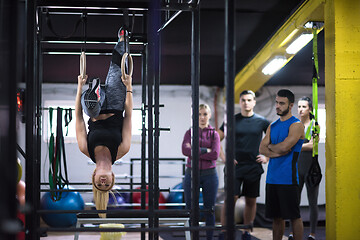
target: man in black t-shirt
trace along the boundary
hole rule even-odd
[[[259,195],[260,183],[261,174],[264,172],[261,164],[264,164],[268,162],[268,158],[259,154],[259,145],[270,123],[263,117],[253,112],[253,110],[256,104],[255,93],[250,90],[245,90],[240,95],[240,101],[241,113],[235,115],[235,176],[236,180],[234,184],[235,186],[235,196],[234,201],[235,203],[240,196],[245,196],[244,223],[246,225],[252,225],[255,218],[256,212],[256,199]],[[223,205],[221,216],[221,222],[224,227],[225,224],[225,205]],[[250,233],[250,229],[245,229],[242,239],[251,239]],[[218,131],[221,141],[224,137],[224,125],[223,123]],[[219,239],[221,239],[223,234],[220,234]]]

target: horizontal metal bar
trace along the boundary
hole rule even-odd
[[[119,209],[97,210],[51,210],[39,209],[36,213],[42,214],[49,213],[60,214],[64,213],[65,214],[75,213],[84,215],[89,214],[107,213],[108,214],[121,214],[130,216],[135,217],[148,216],[149,212],[148,210],[142,209]],[[172,214],[176,215],[177,214],[190,214],[190,211],[186,209],[161,209],[159,210],[154,210],[154,214],[168,214],[166,215]]]
[[[109,1],[87,0],[83,1],[79,0],[64,0],[60,1],[42,0],[37,0],[37,6],[41,8],[51,9],[52,11],[55,9],[58,11],[64,11],[64,12],[77,10],[90,11],[93,13],[97,11],[99,14],[104,13],[101,11],[107,11],[111,13],[116,13],[121,10],[126,9],[130,11],[148,11],[149,5],[149,1],[145,1],[141,2],[137,1]],[[179,11],[177,10],[186,11],[194,11],[198,6],[197,1],[194,1],[194,3],[166,3],[160,7],[160,10],[165,11]]]
[[[67,110],[72,109],[70,110],[75,111],[75,108],[63,108],[57,107],[63,110]],[[50,107],[43,107],[41,108],[39,109],[41,110],[50,110]],[[133,108],[133,110],[141,110],[139,109]],[[105,84],[100,84],[101,86],[105,86]],[[57,108],[52,108],[54,110]]]
[[[166,105],[162,104],[159,104],[159,107],[163,107]],[[135,109],[135,108],[132,110],[142,110],[142,108],[139,108]],[[145,105],[145,109],[149,108],[148,107],[148,105]]]
[[[81,44],[85,43],[84,38],[84,37],[75,36],[67,38],[66,39],[58,37],[52,35],[50,36],[43,36],[41,40],[39,41],[42,43],[50,43],[65,44],[69,43],[74,44]],[[86,39],[86,43],[93,44],[114,44],[114,46],[117,42],[117,39],[113,37],[87,37]],[[147,37],[145,34],[139,33],[131,33],[130,40],[130,45],[142,45],[147,44]]]
[[[187,2],[189,3],[166,3],[163,5],[161,10],[170,11],[194,11],[198,6],[198,4],[196,3],[190,3],[192,2],[191,0]],[[197,2],[196,0],[195,2]]]
[[[84,12],[85,11],[88,16],[123,16],[123,13],[114,13],[114,10],[118,11],[118,9],[101,9],[97,8],[93,9],[88,9],[81,11],[78,10],[80,9],[72,9],[56,8],[56,9],[51,7],[47,8],[43,7],[42,10],[43,10],[43,14],[47,14],[48,13],[51,15],[77,15],[81,16]],[[131,16],[140,17],[144,17],[144,14],[140,13],[132,13]]]
[[[79,189],[73,188],[75,189],[40,189],[40,192],[91,192],[92,190],[92,188],[84,189]],[[116,189],[117,192],[145,192],[148,190],[146,189],[131,189],[133,190],[127,189]]]
[[[42,40],[41,43],[58,44],[85,44],[83,43],[90,44],[101,44],[114,45],[118,42],[114,41],[91,41],[85,40],[87,41],[81,40],[68,40],[70,41],[64,40]],[[146,43],[140,42],[129,42],[130,45],[143,45]]]
[[[39,215],[40,214],[75,214],[73,213],[92,214],[101,213],[104,211],[108,214],[115,214],[119,213],[124,214],[128,211],[133,210],[131,209],[118,209],[115,207],[140,207],[142,203],[123,203],[121,204],[114,204],[108,205],[108,210],[101,210],[103,211],[97,210],[69,210],[65,209],[59,210],[46,209],[38,210]],[[184,203],[159,203],[159,206],[181,207],[185,207],[187,205]],[[214,212],[214,210],[210,209],[200,209],[200,212]],[[88,207],[95,207],[95,203],[86,203],[84,204]],[[190,211],[192,210],[180,209],[176,209],[179,210],[183,210],[186,212],[185,213]],[[199,203],[199,206],[204,206],[203,203]],[[150,205],[146,204],[145,203],[145,207],[148,207]],[[114,212],[114,210],[119,210],[121,211]],[[87,212],[87,211],[91,211],[92,212]],[[98,212],[93,212],[93,211],[97,211]]]
[[[71,186],[78,185],[90,185],[88,186],[92,185],[92,183],[80,182],[70,182],[67,184]],[[128,183],[124,182],[126,183],[115,183],[114,186],[121,185],[141,185],[141,183]],[[44,182],[40,183],[40,185],[49,185],[49,183],[47,182]]]
[[[115,178],[118,179],[138,179],[142,177],[140,175],[132,176],[119,176],[115,175]],[[180,178],[184,178],[184,176],[159,176],[159,178],[164,178],[173,179]],[[146,179],[148,178],[147,176]]]
[[[185,161],[185,158],[159,158],[159,161]],[[129,160],[134,161],[140,161],[143,159],[139,158],[132,158]],[[145,158],[145,160],[148,160],[148,158]]]
[[[42,54],[47,55],[79,55],[82,53],[78,52],[74,51],[75,52],[69,51],[54,51],[48,50],[50,51],[43,51]],[[112,53],[110,52],[101,52],[103,53],[97,52],[92,52],[86,51],[86,55],[91,56],[112,56]],[[136,57],[141,57],[142,55],[143,54],[134,53],[130,53],[131,56]]]
[[[92,227],[72,228],[47,228],[41,227],[43,228],[39,228],[39,231],[44,232],[168,232],[166,231],[171,232],[172,230],[177,231],[190,231],[189,227],[185,228],[186,227],[169,227],[149,228],[98,228]],[[204,228],[198,229],[201,230],[205,230]]]
[[[215,226],[199,226],[197,227],[193,226],[191,227],[169,227],[147,228],[120,228],[122,229],[116,228],[104,228],[88,227],[74,228],[76,227],[64,228],[47,228],[43,227],[39,228],[39,231],[44,232],[167,232],[178,231],[176,232],[183,231],[195,231],[218,230],[225,230],[225,227]],[[236,229],[252,229],[252,225],[236,225]]]
[[[40,192],[90,192],[93,190],[89,188],[87,189],[79,189],[73,188],[75,189],[40,189]],[[147,189],[113,189],[116,190],[118,192],[146,192],[149,190]],[[170,189],[168,188],[166,189],[159,189],[159,191],[164,192],[170,192]]]
[[[41,192],[84,192],[91,191],[93,190],[89,188],[87,189],[79,189],[73,188],[75,189],[63,189],[55,190],[45,189],[41,189]],[[142,192],[147,190],[133,189],[118,189],[114,188],[116,189],[112,189],[112,191],[119,192]],[[184,192],[184,190],[182,189],[173,189],[168,188],[164,189],[159,189],[159,191],[166,192]],[[141,185],[141,183],[134,183],[130,185]],[[74,185],[90,185],[88,184],[71,184]],[[48,183],[41,183],[41,185],[48,185]],[[202,188],[200,188],[200,192],[202,192]],[[126,183],[126,185],[129,185],[129,183]]]
[[[140,207],[141,205],[141,203],[122,203],[118,204],[114,204],[108,205],[108,208],[121,207]],[[187,205],[184,203],[159,203],[159,206],[173,206],[171,207],[181,206],[185,207]],[[85,203],[86,206],[91,207],[95,207],[95,204],[93,203]],[[148,206],[148,204],[144,205],[147,206]],[[201,205],[203,205],[202,203]]]
[[[171,129],[172,128],[158,128],[160,132],[161,131],[169,131],[170,133]],[[147,131],[149,130],[147,128],[143,128]],[[154,129],[154,131],[155,131],[155,130]]]
[[[37,0],[37,6],[42,8],[73,9],[85,10],[89,9],[94,10],[120,10],[125,9],[133,11],[144,11],[148,10],[149,1],[120,1],[114,0],[110,1],[110,0],[105,1],[91,0],[63,0],[59,1],[49,0]]]

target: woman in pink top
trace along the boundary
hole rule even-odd
[[[218,186],[218,178],[216,170],[216,161],[219,156],[220,148],[220,138],[215,128],[211,127],[208,120],[211,118],[211,112],[210,107],[206,104],[200,104],[199,109],[199,142],[200,150],[199,148],[200,158],[199,156],[200,181],[199,185],[202,189],[203,200],[204,208],[208,210],[214,210]],[[185,134],[182,145],[182,151],[184,155],[188,157],[187,162],[187,167],[183,184],[186,206],[187,209],[191,209],[191,128]],[[206,226],[215,226],[215,217],[214,212],[205,212],[206,222]],[[213,236],[213,230],[207,230],[207,240],[211,240]]]

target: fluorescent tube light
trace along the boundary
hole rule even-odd
[[[287,61],[286,57],[278,56],[272,60],[263,68],[262,72],[266,75],[272,75],[284,66],[284,65]]]
[[[299,30],[300,29],[295,29],[281,42],[282,43],[278,46],[281,47],[287,44],[294,36],[295,35],[296,35]]]
[[[286,52],[289,54],[295,54],[305,46],[312,40],[313,36],[313,34],[306,33],[301,35],[287,47]]]

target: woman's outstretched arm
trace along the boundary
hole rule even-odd
[[[87,135],[85,122],[83,118],[83,115],[81,103],[82,87],[86,82],[88,76],[86,74],[84,79],[80,74],[78,77],[78,84],[76,97],[75,104],[76,127],[76,135],[78,146],[81,152],[85,154],[86,156],[90,157],[88,152],[87,143]]]
[[[132,133],[132,112],[133,108],[132,77],[129,75],[125,75],[124,79],[122,76],[122,80],[127,89],[125,105],[125,110],[123,122],[122,133],[122,141],[118,149],[117,159],[119,159],[125,155],[130,149]]]

